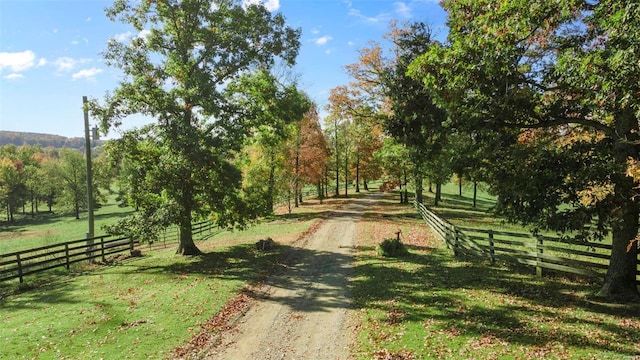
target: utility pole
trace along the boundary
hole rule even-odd
[[[87,181],[87,190],[88,212],[88,231],[86,234],[89,257],[92,253],[94,232],[94,206],[92,186],[92,170],[91,147],[91,140],[89,126],[89,118],[87,104],[87,97],[83,96],[84,125],[85,135],[85,146]]]

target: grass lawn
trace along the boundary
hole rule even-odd
[[[76,219],[72,214],[50,213],[38,213],[34,219],[29,214],[25,215],[19,214],[15,216],[15,223],[0,222],[0,253],[9,253],[74,240],[85,239],[88,228],[87,211],[80,213],[80,219]],[[94,217],[95,236],[106,234],[101,228],[103,225],[115,223],[119,219],[132,213],[133,209],[129,207],[119,207],[115,200],[115,195],[111,195],[108,203],[95,210]]]
[[[329,200],[322,206],[309,202],[305,208],[306,214],[299,209],[290,216],[277,216],[273,221],[254,226],[245,231],[223,232],[197,244],[206,254],[200,257],[180,257],[175,255],[175,245],[163,250],[149,251],[143,246],[143,258],[131,258],[104,266],[78,269],[70,275],[61,270],[43,275],[27,276],[27,284],[20,286],[17,281],[0,283],[0,359],[141,359],[170,357],[175,348],[183,345],[200,330],[199,324],[208,319],[249,283],[256,281],[279,266],[280,254],[323,215],[332,206]],[[260,252],[255,250],[255,242],[268,236],[281,245],[274,252]]]
[[[360,224],[352,294],[360,325],[355,328],[358,341],[353,348],[358,359],[493,359],[497,358],[516,359],[543,358],[558,359],[629,359],[640,355],[640,305],[605,304],[590,297],[598,288],[598,284],[562,277],[538,279],[530,268],[517,268],[498,263],[492,266],[475,258],[454,258],[430,232],[411,205],[397,205],[397,195],[385,195],[386,201],[366,211]],[[281,254],[299,237],[344,200],[331,198],[320,204],[316,201],[307,201],[290,215],[282,215],[243,231],[223,232],[196,244],[207,254],[200,257],[178,257],[172,245],[165,249],[150,251],[142,247],[144,257],[132,258],[93,268],[80,268],[70,274],[63,270],[44,275],[27,277],[27,284],[20,286],[16,282],[0,282],[0,359],[142,359],[171,357],[175,348],[184,346],[193,335],[199,333],[202,323],[210,318],[249,283],[257,281],[280,267]],[[376,246],[385,238],[392,238],[399,229],[402,241],[409,247],[409,254],[399,258],[384,258],[377,255]],[[272,237],[280,246],[271,252],[257,252],[254,247],[255,241]],[[445,209],[457,195],[446,195],[441,209]],[[478,222],[491,217],[478,211],[472,218]]]
[[[529,359],[538,358],[561,359],[628,359],[640,355],[640,305],[605,304],[597,301],[590,296],[599,288],[597,284],[561,277],[537,279],[530,269],[515,268],[505,264],[490,265],[477,258],[453,258],[440,241],[431,234],[409,205],[397,205],[395,198],[367,212],[361,224],[353,293],[361,324],[358,330],[359,341],[354,350],[358,359]],[[400,258],[384,258],[377,255],[375,246],[387,237],[393,237],[398,229],[402,231],[402,240],[409,248],[410,253]]]

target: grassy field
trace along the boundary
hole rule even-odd
[[[184,345],[200,328],[199,324],[208,319],[249,283],[255,282],[278,267],[281,253],[314,223],[319,219],[328,206],[306,206],[308,212],[276,217],[273,221],[252,227],[242,232],[223,232],[197,244],[206,254],[200,257],[189,258],[175,256],[175,247],[148,252],[143,249],[144,257],[114,262],[106,266],[78,269],[70,275],[62,275],[62,271],[27,278],[28,284],[20,286],[15,282],[0,283],[0,359],[142,359],[171,357],[175,348]],[[268,236],[281,245],[273,252],[259,252],[255,250],[255,242]]]
[[[440,241],[433,237],[411,206],[397,204],[398,195],[388,195],[382,203],[364,214],[359,234],[352,294],[360,325],[355,328],[358,341],[354,346],[354,356],[360,359],[427,359],[431,358],[508,359],[548,358],[553,359],[626,359],[640,355],[640,305],[603,304],[591,297],[598,284],[560,277],[537,279],[530,270],[499,264],[493,266],[474,258],[453,258]],[[16,282],[0,283],[0,359],[132,359],[169,358],[201,329],[201,324],[209,319],[242,289],[281,267],[281,257],[293,242],[345,200],[328,198],[322,205],[315,201],[307,201],[290,216],[282,215],[244,231],[224,232],[196,244],[207,254],[201,257],[187,258],[174,256],[174,247],[152,251],[143,250],[143,258],[121,260],[99,266],[27,278],[28,284],[20,286]],[[399,229],[402,241],[409,246],[409,254],[400,258],[384,258],[377,255],[376,246],[385,238],[392,238]],[[274,252],[255,251],[254,242],[269,236],[281,244]],[[488,214],[465,209],[467,205],[457,202],[458,211],[470,211],[474,222],[493,221]],[[452,200],[468,200],[448,193],[441,208],[455,213]],[[457,194],[457,187],[444,188]]]
[[[88,230],[87,212],[82,212],[78,220],[72,214],[51,213],[38,213],[34,219],[29,215],[16,215],[16,221],[12,224],[4,222],[0,225],[0,253],[8,253],[74,240],[84,239]],[[94,218],[95,236],[106,234],[101,228],[104,225],[115,223],[119,219],[132,213],[133,209],[129,207],[119,207],[115,200],[115,196],[111,196],[108,203],[95,211]]]
[[[640,356],[640,305],[607,304],[598,301],[591,295],[598,289],[597,284],[561,277],[538,279],[528,269],[516,268],[503,264],[491,265],[476,258],[454,258],[425,227],[409,206],[400,206],[394,199],[366,213],[361,227],[353,292],[361,324],[357,334],[359,341],[354,351],[359,359],[571,359],[630,359]],[[382,258],[376,254],[376,244],[402,230],[402,240],[409,248],[409,254],[399,258]],[[484,215],[480,214],[474,219],[479,223]]]

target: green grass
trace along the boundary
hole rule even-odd
[[[358,343],[354,351],[358,359],[524,359],[539,358],[562,359],[619,359],[640,356],[640,305],[605,304],[590,296],[598,288],[592,283],[559,277],[538,279],[529,270],[502,264],[493,266],[474,257],[454,258],[433,235],[427,232],[420,219],[415,219],[412,207],[396,205],[394,199],[378,208],[369,210],[361,224],[355,277],[352,293],[362,324],[358,332]],[[402,240],[411,251],[407,256],[393,259],[378,256],[374,248],[389,232],[399,227],[402,231]]]
[[[64,213],[39,213],[33,218],[29,215],[16,215],[14,223],[3,222],[0,226],[0,253],[9,253],[74,240],[85,239],[88,228],[87,211],[80,213],[80,219],[75,219],[75,215]],[[96,236],[106,234],[102,229],[103,225],[112,224],[133,212],[131,207],[120,207],[115,203],[115,195],[110,197],[109,202],[94,212],[94,231]]]
[[[245,286],[260,279],[279,268],[282,255],[297,238],[308,229],[339,200],[328,200],[323,207],[311,201],[291,215],[277,216],[271,221],[253,226],[244,231],[222,232],[196,244],[206,253],[199,257],[181,257],[175,255],[175,244],[171,244],[165,249],[150,251],[142,245],[143,258],[130,258],[107,266],[77,267],[69,274],[62,268],[43,274],[30,275],[22,285],[15,281],[0,283],[0,353],[0,359],[64,358],[69,359],[140,359],[169,357],[175,348],[183,345],[200,330],[199,324],[210,318]],[[273,252],[260,252],[255,250],[255,241],[271,236],[279,245]]]
[[[429,231],[411,206],[397,204],[397,198],[390,194],[378,206],[368,209],[360,223],[352,295],[361,325],[356,327],[357,339],[353,354],[360,359],[427,359],[431,358],[516,359],[540,358],[563,359],[616,359],[640,356],[640,305],[605,304],[590,296],[598,286],[587,281],[560,277],[537,279],[530,269],[514,267],[504,264],[491,265],[473,257],[454,258]],[[161,250],[149,251],[143,246],[143,257],[91,268],[79,268],[69,274],[62,268],[51,273],[28,276],[26,285],[18,285],[17,281],[0,283],[0,359],[62,358],[71,359],[138,359],[170,357],[174,348],[182,346],[201,329],[199,324],[210,318],[245,286],[278,269],[281,256],[297,238],[344,200],[331,198],[321,205],[316,201],[307,201],[291,215],[282,215],[243,231],[222,232],[196,244],[207,254],[201,257],[185,258],[174,255],[175,243]],[[398,230],[410,253],[396,258],[385,258],[376,254],[376,247],[384,238],[393,238]],[[262,253],[254,249],[254,242],[270,236],[280,245],[274,252]]]

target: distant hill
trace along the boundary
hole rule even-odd
[[[11,144],[18,146],[27,145],[36,145],[38,144],[44,148],[51,147],[60,149],[61,148],[84,149],[85,145],[85,139],[82,137],[76,137],[70,138],[58,135],[24,132],[2,131],[0,129],[0,146]],[[99,146],[105,143],[104,139],[92,142],[92,146]]]

